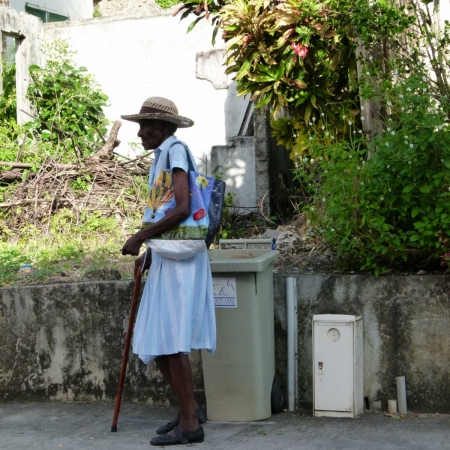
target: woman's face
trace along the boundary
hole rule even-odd
[[[138,135],[141,139],[142,145],[145,150],[153,150],[158,148],[169,136],[167,129],[163,125],[160,121],[152,120],[144,120],[139,122],[140,129],[139,127]]]

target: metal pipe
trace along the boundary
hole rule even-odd
[[[297,400],[298,372],[298,336],[297,327],[298,321],[297,304],[296,277],[287,277],[286,282],[287,317],[287,333],[288,373],[288,407],[289,411],[294,411],[296,406]]]
[[[403,376],[396,377],[397,392],[397,396],[398,412],[401,414],[407,414],[407,408],[406,387],[405,378],[404,376]]]

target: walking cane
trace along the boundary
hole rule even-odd
[[[135,278],[135,284],[131,308],[128,328],[125,345],[123,358],[121,371],[120,375],[117,395],[116,399],[114,415],[112,424],[111,428],[111,432],[117,432],[117,426],[119,413],[121,404],[122,394],[125,377],[129,354],[132,333],[136,314],[138,296],[139,296],[141,280],[141,264],[138,268]]]

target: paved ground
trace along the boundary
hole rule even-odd
[[[438,415],[423,415],[397,420],[378,414],[366,414],[360,419],[315,418],[297,413],[282,413],[266,421],[247,423],[231,423],[209,422],[204,425],[206,436],[204,443],[192,445],[200,450],[237,450],[244,449],[255,450],[274,449],[325,450],[350,449],[379,450],[403,449],[412,450],[435,450],[450,449],[450,416]],[[0,450],[30,449],[35,450],[85,450],[107,450],[150,449],[149,441],[158,425],[168,421],[173,416],[175,409],[154,409],[144,406],[123,405],[119,421],[119,432],[110,433],[114,404],[13,403],[0,405]]]

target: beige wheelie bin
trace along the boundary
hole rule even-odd
[[[213,279],[217,328],[217,348],[214,356],[202,350],[202,356],[208,419],[218,421],[249,421],[266,419],[271,416],[273,398],[272,391],[275,373],[274,335],[273,274],[273,262],[279,257],[279,252],[270,248],[271,240],[221,240],[219,250],[208,251]],[[268,249],[255,248],[259,243],[270,244]],[[228,248],[241,244],[241,248]]]

